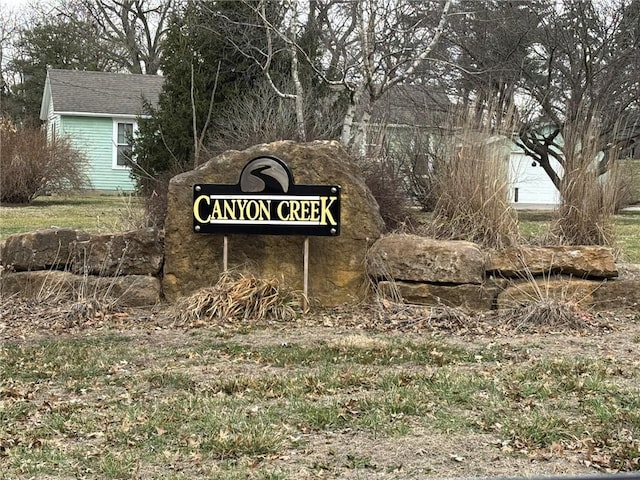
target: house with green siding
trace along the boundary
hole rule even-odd
[[[87,160],[88,175],[92,189],[100,191],[131,191],[136,187],[130,175],[129,161],[132,141],[137,131],[137,119],[142,116],[144,102],[156,105],[164,81],[162,76],[70,70],[50,69],[47,74],[41,106],[40,118],[45,122],[48,138],[66,137],[70,139],[74,147],[83,153]]]

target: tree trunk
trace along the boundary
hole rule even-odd
[[[352,143],[352,133],[353,123],[356,113],[357,106],[359,105],[362,94],[362,87],[358,87],[353,91],[351,92],[350,101],[348,108],[343,119],[340,140],[345,146],[350,147]]]
[[[354,148],[356,152],[361,152],[366,155],[367,136],[371,117],[371,112],[369,108],[367,108],[360,117],[360,120],[357,124],[356,133],[354,136],[352,144],[352,151]]]
[[[306,133],[304,113],[304,89],[299,77],[299,65],[296,44],[290,43],[292,78],[294,84],[295,92],[296,131],[297,131],[298,140],[304,142],[306,141]],[[291,23],[295,25],[295,21]]]

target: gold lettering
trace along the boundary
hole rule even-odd
[[[312,203],[308,200],[303,200],[301,201],[300,202],[300,210],[301,220],[308,221],[309,219],[310,203]]]
[[[289,202],[287,201],[281,201],[278,205],[276,211],[277,215],[280,220],[287,221],[290,219],[290,212],[288,208],[289,206]],[[283,207],[287,207],[287,213],[286,216],[283,210]]]
[[[239,220],[245,220],[244,213],[244,209],[246,205],[248,202],[248,200],[238,199],[240,200],[233,200],[233,202],[235,202],[238,207],[239,215],[240,213]]]
[[[336,226],[337,222],[332,209],[338,198],[329,196],[321,197],[316,200],[311,199],[297,200],[293,198],[278,200],[272,205],[271,200],[246,198],[242,199],[212,198],[216,196],[201,195],[195,199],[193,206],[194,219],[199,223],[216,223],[220,221],[232,220],[258,222],[271,220],[273,215],[275,220],[291,222],[312,222],[322,225]]]
[[[262,201],[259,203],[260,207],[260,220],[262,221],[271,219],[271,215],[270,210],[271,200],[265,200],[267,201]]]
[[[211,223],[212,221],[221,219],[222,215],[220,203],[220,201],[216,199],[214,201],[211,216]]]
[[[321,197],[322,208],[321,213],[321,219],[320,224],[325,225],[329,224],[334,226],[338,224],[333,217],[330,211],[331,206],[337,198],[335,197]]]
[[[300,205],[298,201],[292,200],[290,202],[289,200],[290,208],[290,218],[288,219],[295,221],[300,221],[299,212]]]
[[[310,219],[309,217],[310,222],[311,221],[318,222],[320,219],[320,204],[318,201],[309,202],[311,203]]]
[[[200,202],[204,200],[209,206],[210,204],[210,200],[208,196],[202,195],[201,194],[194,202],[193,211],[195,219],[200,223],[208,223],[211,216],[209,214],[206,219],[202,219],[200,216],[199,207],[200,209]]]
[[[260,214],[260,210],[259,203],[255,200],[249,200],[248,202],[247,200],[246,211],[246,215],[248,219],[253,221],[257,220]]]
[[[234,206],[234,201],[230,202],[226,200],[223,202],[224,210],[224,214],[223,219],[227,220],[228,219],[235,220],[236,216]]]

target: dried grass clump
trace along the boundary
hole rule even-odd
[[[551,238],[555,239],[556,243],[570,245],[597,245],[614,246],[614,232],[613,217],[618,203],[620,182],[616,182],[617,172],[615,157],[609,159],[610,172],[603,176],[600,166],[600,129],[591,121],[585,130],[578,125],[571,124],[565,127],[563,131],[565,161],[563,174],[560,185],[560,194],[562,202],[557,212],[557,218],[551,228]]]
[[[113,312],[113,305],[109,302],[102,301],[96,298],[84,298],[68,304],[66,307],[66,311],[64,314],[66,322],[69,326],[76,325],[83,325],[84,323],[92,321],[96,317],[104,318],[107,314]]]
[[[469,315],[460,307],[447,306],[443,304],[432,306],[409,304],[404,303],[402,299],[394,301],[383,295],[377,298],[372,311],[374,320],[371,327],[386,330],[421,330],[454,331],[459,332],[468,331],[477,325],[476,319]]]
[[[22,330],[40,329],[50,331],[61,331],[73,328],[82,328],[98,324],[114,311],[112,306],[95,299],[86,299],[71,301],[61,296],[51,296],[45,301],[39,298],[30,298],[17,295],[5,297],[0,304],[0,317],[8,324],[15,326],[20,325]]]
[[[547,298],[534,303],[527,304],[510,310],[502,315],[508,325],[513,327],[515,331],[534,332],[542,330],[581,330],[588,327],[586,320],[589,316],[577,303],[569,301],[565,299],[557,299]]]
[[[220,279],[214,286],[201,289],[190,296],[183,299],[176,304],[177,314],[177,323],[181,325],[203,325],[217,320],[228,321],[240,321],[247,322],[265,320],[287,321],[294,319],[301,308],[302,296],[293,292],[283,290],[278,280],[258,278],[252,275],[233,272],[228,272],[221,275]]]
[[[461,328],[467,328],[474,322],[472,318],[459,307],[455,307],[442,305],[431,307],[430,323],[443,327],[444,326],[449,329],[454,330]]]
[[[498,127],[482,122],[474,124],[464,114],[459,118],[453,117],[451,130],[456,134],[445,141],[446,147],[442,153],[443,157],[438,163],[438,177],[434,186],[437,199],[435,205],[432,223],[427,228],[427,233],[439,238],[471,241],[490,248],[504,248],[518,243],[518,231],[517,218],[509,203],[509,186],[507,170],[507,160],[508,152],[504,135],[499,134],[503,131],[510,131],[509,114]]]

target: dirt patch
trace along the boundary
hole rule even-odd
[[[352,433],[335,433],[311,439],[304,452],[304,459],[296,458],[301,454],[293,452],[280,458],[277,463],[294,478],[369,478],[373,479],[412,478],[495,477],[593,473],[593,469],[580,464],[578,459],[556,457],[552,454],[516,455],[501,451],[500,439],[490,435],[474,434],[461,435],[453,433],[447,434],[415,428],[412,435],[400,438],[384,439],[362,436]],[[360,467],[354,470],[354,464]]]

